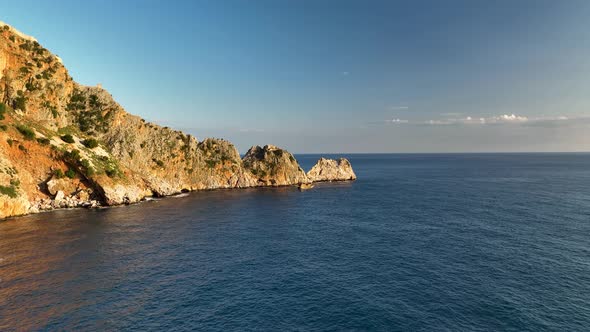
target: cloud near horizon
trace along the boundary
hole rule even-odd
[[[388,119],[383,122],[386,124],[402,124],[425,125],[430,125],[434,126],[441,125],[490,125],[513,124],[525,124],[529,125],[557,123],[570,123],[578,121],[585,121],[590,120],[590,117],[583,117],[569,118],[565,116],[549,117],[540,117],[528,118],[530,117],[514,114],[502,114],[502,115],[486,117],[476,117],[468,116],[460,118],[446,118],[414,121],[410,120],[396,118]]]
[[[503,114],[503,115],[488,117],[473,117],[469,116],[462,118],[451,118],[439,120],[428,120],[426,124],[435,125],[465,124],[467,125],[474,124],[484,125],[487,124],[498,124],[517,123],[521,123],[529,121],[529,118],[525,116],[521,116],[514,114]]]

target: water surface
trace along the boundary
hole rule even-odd
[[[590,324],[590,154],[453,154],[445,155],[348,155],[360,180],[352,183],[321,184],[304,193],[292,188],[207,191],[130,206],[96,210],[58,211],[0,221],[0,330],[193,330],[411,330],[440,331],[515,330],[541,331],[586,330]],[[319,156],[297,156],[304,169],[309,169]]]

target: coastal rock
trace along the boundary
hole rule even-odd
[[[307,174],[310,180],[315,182],[328,181],[340,181],[355,180],[356,176],[349,161],[345,158],[341,158],[338,160],[331,159],[321,158],[312,168]]]
[[[81,201],[88,201],[90,198],[90,193],[86,190],[79,190],[81,191],[77,192],[76,197]]]
[[[263,147],[257,146],[251,147],[243,158],[244,167],[248,170],[255,176],[260,184],[268,186],[281,186],[305,183],[311,182],[303,170],[299,165],[291,153],[285,150],[279,148],[273,145],[267,145]]]
[[[104,186],[100,187],[104,198],[107,205],[114,205],[129,204],[138,202],[147,196],[151,196],[151,193],[147,193],[139,187],[134,185],[115,184],[111,186]]]
[[[0,195],[0,218],[6,218],[6,217],[22,215],[29,213],[31,205],[29,201],[24,197],[18,197],[12,198],[4,195]]]
[[[65,195],[70,195],[78,190],[78,184],[72,180],[65,178],[55,179],[57,178],[53,178],[47,182],[47,189],[51,195],[56,195],[58,191],[62,191]]]
[[[60,202],[65,199],[65,195],[63,191],[57,191],[56,195],[55,196],[54,201],[59,203]]]

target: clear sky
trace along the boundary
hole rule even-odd
[[[0,19],[33,36],[61,58],[76,81],[90,85],[102,83],[129,112],[201,137],[210,136],[227,138],[235,143],[242,154],[251,145],[275,144],[296,152],[407,152],[590,151],[590,1],[516,0],[349,1],[291,0],[245,1],[123,1],[21,1],[2,1]]]

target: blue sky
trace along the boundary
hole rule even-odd
[[[304,1],[18,1],[3,2],[0,19],[31,35],[62,59],[76,81],[90,86],[101,82],[128,111],[156,122],[190,132],[200,138],[208,136],[228,138],[243,152],[251,145],[277,144],[295,152],[399,152],[590,151],[590,1],[482,1]]]

